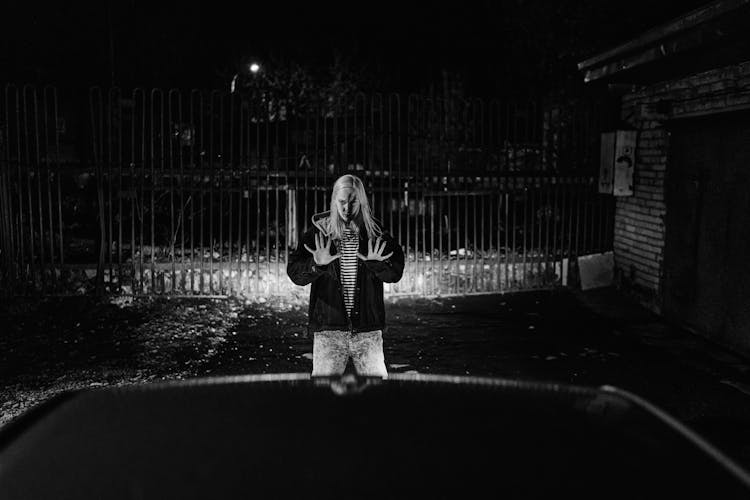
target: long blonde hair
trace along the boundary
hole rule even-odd
[[[365,190],[363,182],[355,175],[347,174],[338,178],[333,185],[330,204],[330,214],[326,226],[328,234],[334,239],[340,240],[345,232],[346,225],[342,219],[336,199],[337,192],[345,188],[352,188],[359,204],[359,216],[366,231],[369,239],[374,239],[382,235],[382,231],[372,214],[369,202]]]

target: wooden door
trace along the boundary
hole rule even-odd
[[[673,125],[671,130],[669,162],[666,179],[666,236],[664,260],[664,311],[668,317],[720,341],[750,350],[750,231],[750,114],[744,113],[706,119],[687,120]]]

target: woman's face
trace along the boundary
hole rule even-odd
[[[339,190],[337,192],[334,200],[338,208],[339,213],[344,222],[348,222],[354,219],[359,212],[359,203],[354,189],[347,187]]]

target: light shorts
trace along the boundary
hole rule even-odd
[[[344,373],[349,358],[351,357],[357,374],[367,376],[388,377],[384,359],[382,333],[380,329],[375,331],[351,333],[347,331],[323,331],[314,333],[313,350],[313,367],[312,376],[326,376],[339,375]]]

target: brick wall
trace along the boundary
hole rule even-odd
[[[750,62],[692,75],[682,79],[663,82],[635,89],[622,98],[621,119],[640,132],[637,138],[633,196],[616,198],[614,246],[616,275],[625,287],[635,292],[643,304],[656,312],[661,312],[661,294],[665,232],[664,180],[668,162],[669,137],[664,124],[666,120],[750,108]]]

